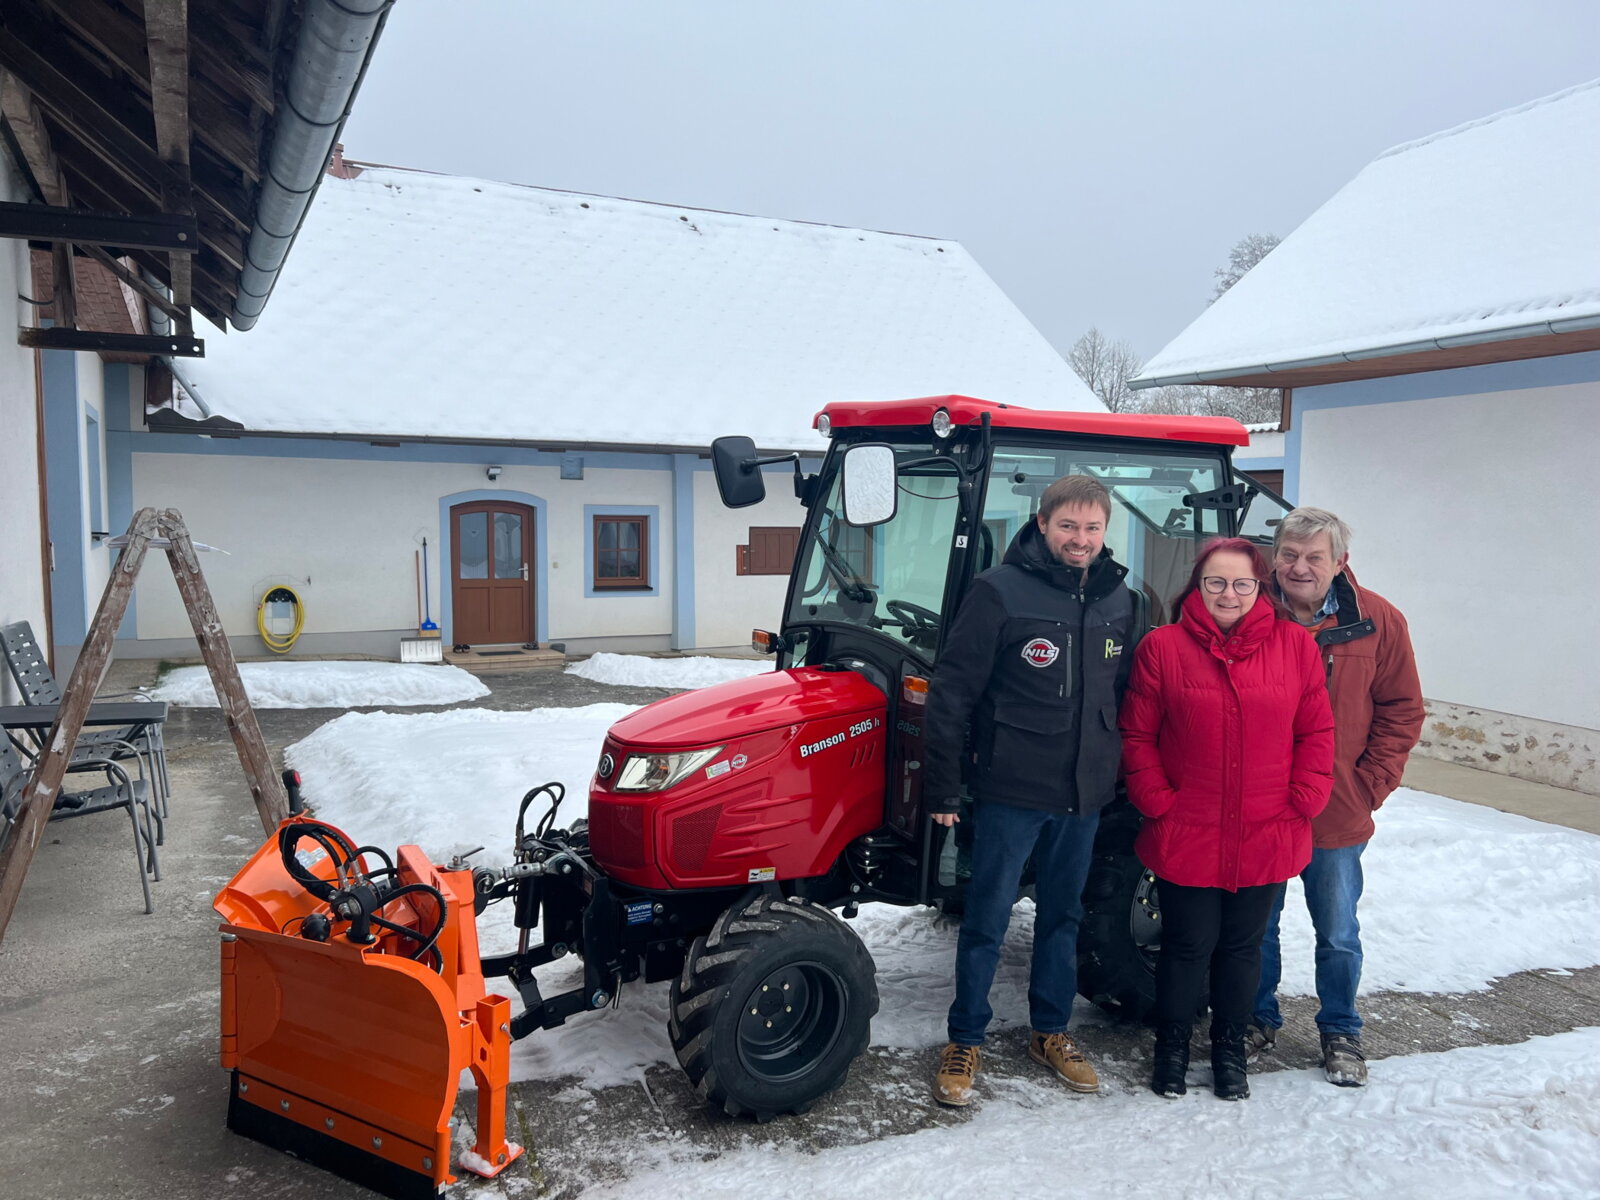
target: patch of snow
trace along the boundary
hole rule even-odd
[[[676,658],[659,658],[601,652],[566,667],[566,672],[599,683],[615,685],[691,689],[770,672],[775,668],[772,659],[753,660],[699,656]]]
[[[1049,1085],[1019,1082],[977,1102],[971,1121],[869,1143],[805,1152],[791,1143],[736,1150],[707,1160],[698,1148],[655,1147],[647,1153],[657,1163],[624,1181],[590,1187],[586,1197],[646,1196],[663,1200],[743,1200],[781,1181],[784,1192],[801,1196],[1054,1197],[1063,1195],[1213,1197],[1326,1196],[1450,1197],[1454,1200],[1594,1196],[1600,1189],[1600,1028],[1586,1028],[1510,1046],[1484,1046],[1373,1061],[1367,1089],[1331,1088],[1317,1071],[1285,1071],[1251,1077],[1252,1100],[1219,1104],[1204,1087],[1175,1102],[1139,1090],[1074,1098]]]
[[[490,694],[490,689],[472,674],[454,666],[373,662],[300,660],[239,664],[240,677],[254,708],[334,708],[441,705],[476,699]],[[149,693],[154,699],[191,707],[219,707],[206,667],[175,668]]]

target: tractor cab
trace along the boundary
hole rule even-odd
[[[1128,569],[1126,583],[1141,597],[1151,625],[1169,620],[1167,605],[1190,571],[1197,546],[1211,536],[1240,534],[1270,541],[1272,523],[1288,505],[1231,467],[1231,450],[1249,442],[1245,428],[1230,419],[1032,410],[955,395],[883,404],[832,404],[816,416],[816,428],[831,441],[819,473],[802,476],[796,457],[796,493],[808,510],[779,629],[755,634],[756,646],[777,653],[778,665],[853,672],[872,682],[885,696],[886,772],[882,828],[861,856],[872,869],[855,875],[863,897],[925,903],[949,898],[960,886],[959,855],[944,830],[921,818],[921,715],[946,631],[974,577],[1001,562],[1020,530],[1035,518],[1044,488],[1064,474],[1087,474],[1104,483],[1114,501],[1105,543]],[[714,445],[713,460],[724,502],[737,508],[765,496],[759,467],[785,458],[760,458],[748,438],[723,438]]]

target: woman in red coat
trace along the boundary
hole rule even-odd
[[[1332,785],[1333,721],[1320,657],[1313,639],[1294,622],[1283,620],[1265,588],[1270,568],[1257,548],[1243,539],[1218,539],[1203,547],[1185,588],[1175,600],[1178,622],[1152,631],[1139,645],[1120,721],[1128,796],[1145,818],[1135,850],[1159,881],[1162,942],[1157,968],[1157,1038],[1152,1088],[1167,1097],[1183,1095],[1192,1025],[1209,967],[1214,1090],[1219,1099],[1246,1099],[1244,1033],[1260,972],[1260,944],[1278,889],[1307,865],[1312,853],[1311,819],[1326,805]]]

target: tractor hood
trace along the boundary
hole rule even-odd
[[[635,747],[668,749],[722,742],[781,726],[884,708],[886,695],[858,672],[800,667],[714,685],[657,701],[621,719],[610,728],[610,738]]]

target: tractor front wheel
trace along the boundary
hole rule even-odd
[[[778,1114],[806,1111],[819,1097],[843,1083],[851,1062],[866,1048],[878,1001],[873,960],[856,935],[829,911],[799,898],[761,896],[726,909],[706,936],[696,939],[671,990],[669,1033],[680,1064],[703,1099],[730,1114],[764,1121]]]

